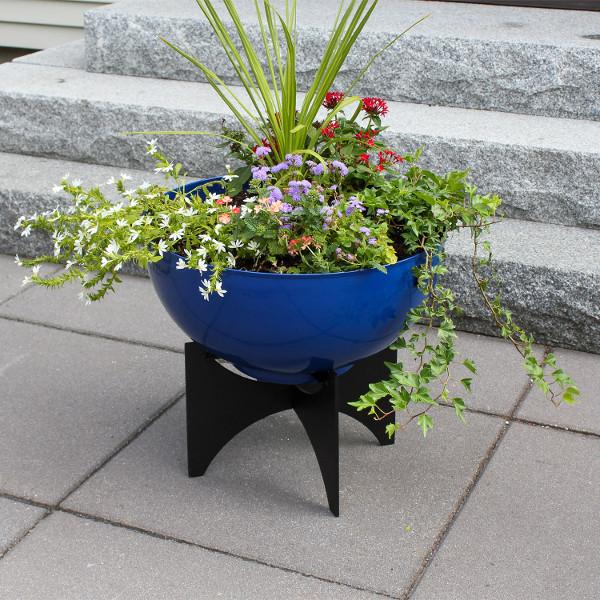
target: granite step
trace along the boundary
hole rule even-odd
[[[357,91],[365,95],[379,95],[397,101],[573,118],[600,120],[600,12],[591,12],[406,0],[386,0],[381,2],[347,61],[339,81],[342,90],[356,75],[370,56],[420,17],[430,14],[430,18],[415,28],[376,62]],[[88,71],[199,81],[201,77],[193,66],[170,50],[158,38],[162,36],[191,52],[231,83],[236,83],[235,74],[228,64],[195,0],[126,0],[86,13],[85,26]],[[318,64],[339,3],[319,0],[303,0],[299,4],[298,86],[305,90]],[[252,0],[237,0],[236,4],[254,42],[261,44]]]
[[[504,198],[507,217],[594,228],[600,227],[600,122],[443,107],[391,102],[386,136],[395,147],[409,151],[425,146],[424,164],[434,169],[471,168],[473,181],[485,192],[496,192]],[[0,66],[0,152],[34,155],[144,170],[153,166],[144,152],[145,144],[141,136],[123,136],[122,131],[173,130],[219,131],[223,120],[234,122],[208,84],[91,73],[79,69],[22,63],[9,63]],[[221,174],[225,152],[204,136],[164,136],[159,141],[167,154],[183,163],[188,172],[204,176]]]
[[[529,328],[540,342],[600,353],[600,230],[587,229],[509,219],[492,227],[490,236],[496,256],[498,273],[504,289],[506,301],[518,321]],[[103,182],[120,171],[113,167],[28,156],[0,153],[0,253],[19,253],[24,256],[48,250],[48,240],[34,236],[22,238],[12,230],[13,223],[20,214],[54,208],[63,203],[63,197],[52,193],[52,187],[67,172],[89,185]],[[458,321],[461,329],[495,335],[496,331],[490,326],[487,314],[468,275],[471,248],[468,231],[452,236],[447,245],[448,284],[456,293],[459,303],[465,307],[465,315]],[[152,179],[153,174],[129,170],[133,184]]]

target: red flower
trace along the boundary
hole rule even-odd
[[[344,97],[344,93],[340,91],[329,91],[326,95],[323,105],[326,109],[330,110],[334,109],[337,105]]]
[[[325,127],[321,129],[321,132],[325,137],[332,138],[335,136],[335,130],[339,128],[339,123],[336,121],[330,121],[328,125]]]
[[[375,169],[376,171],[381,172],[384,170],[384,166],[380,164],[375,167]]]
[[[374,147],[374,142],[373,138],[377,136],[380,132],[376,129],[370,129],[372,130],[367,130],[359,132],[355,134],[355,138],[366,145],[370,147]]]
[[[359,155],[358,160],[360,162],[364,163],[365,165],[369,165],[370,157],[368,153],[363,153]]]
[[[404,157],[390,149],[383,150],[378,153],[378,160],[380,165],[395,164],[400,163],[404,161]]]
[[[382,98],[376,97],[367,97],[362,99],[363,110],[371,116],[384,117],[388,112],[388,107],[386,102]]]
[[[236,206],[231,209],[231,212],[234,214],[238,214],[242,211],[241,210],[240,208]]]

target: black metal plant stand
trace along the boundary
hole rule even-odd
[[[385,432],[386,424],[394,422],[394,413],[384,420],[376,421],[364,411],[359,412],[347,404],[367,391],[369,383],[385,378],[388,372],[383,361],[395,361],[395,352],[387,349],[357,363],[345,374],[338,376],[332,371],[314,374],[318,383],[302,386],[278,384],[255,381],[239,376],[220,365],[210,353],[196,342],[185,344],[188,472],[190,477],[201,476],[218,453],[234,436],[250,425],[270,415],[293,408],[304,426],[316,454],[324,482],[330,509],[335,516],[339,516],[339,412],[346,414],[365,425],[375,436],[381,445],[394,444]]]

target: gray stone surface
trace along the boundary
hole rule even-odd
[[[116,167],[95,165],[16,154],[0,153],[0,253],[19,253],[24,256],[52,252],[52,247],[46,236],[34,232],[30,237],[24,238],[12,228],[19,216],[52,209],[56,206],[65,206],[66,194],[54,194],[52,188],[59,183],[65,174],[69,174],[72,179],[80,179],[86,187],[103,184],[112,176],[118,177],[123,170]],[[148,170],[144,171],[127,170],[127,174],[131,176],[132,187],[147,181],[159,183],[164,182],[164,178],[155,175],[147,164]],[[116,192],[109,185],[102,188],[110,199],[114,198]],[[143,145],[139,139],[140,151],[143,154]]]
[[[593,227],[600,226],[598,191],[600,183],[600,123],[595,122],[391,102],[387,137],[398,149],[412,150],[425,145],[424,164],[435,169],[471,168],[474,182],[484,191],[496,192],[504,198],[506,215],[541,221]],[[123,136],[120,132],[136,130],[194,130],[219,131],[223,118],[230,118],[207,84],[89,73],[74,69],[11,63],[0,66],[0,113],[6,116],[0,124],[0,151],[37,155],[147,170],[152,164],[144,154],[144,141],[138,136]],[[203,136],[168,136],[159,140],[167,154],[183,162],[190,173],[205,176],[222,173],[224,154]]]
[[[171,541],[161,540],[124,529],[56,512],[36,528],[25,541],[12,551],[0,564],[0,599],[5,600],[99,600],[125,598],[132,600],[214,600],[221,597],[230,600],[321,600],[376,600],[382,596],[251,562]]]
[[[378,7],[345,65],[339,83],[343,89],[364,67],[365,60],[423,15],[430,14],[430,18],[414,29],[375,63],[357,91],[402,101],[544,115],[600,119],[600,100],[597,91],[600,86],[600,41],[585,36],[597,34],[600,27],[600,14],[510,7],[499,7],[398,0],[387,0]],[[158,37],[163,36],[192,53],[231,83],[236,78],[194,0],[178,0],[165,3],[161,0],[130,0],[86,14],[87,67],[93,71],[190,80],[200,79],[196,68],[166,47]],[[299,45],[297,60],[299,89],[307,89],[324,49],[330,25],[334,22],[337,3],[314,0],[303,0],[299,5]],[[237,5],[255,45],[262,46],[252,0],[241,0]]]
[[[158,299],[149,279],[135,276],[122,276],[123,283],[118,285],[116,294],[109,294],[105,299],[87,306],[78,299],[79,286],[71,285],[51,291],[40,287],[33,287],[23,294],[0,306],[0,316],[4,315],[28,321],[45,323],[82,332],[97,333],[116,338],[160,346],[183,352],[183,344],[190,340],[174,323]]]
[[[528,328],[540,343],[548,343],[600,353],[600,313],[598,301],[600,286],[600,231],[582,229],[514,220],[492,226],[489,238],[494,249],[496,271],[502,286],[505,303],[513,312],[515,320]],[[447,246],[447,264],[449,271],[445,281],[456,293],[457,300],[465,310],[465,316],[458,319],[460,327],[468,330],[496,334],[470,275],[471,244],[468,231],[452,237]]]
[[[28,274],[28,270],[17,265],[14,256],[0,254],[0,305],[7,302],[12,298],[20,294],[28,288],[29,284],[25,286],[22,285],[24,277]],[[60,268],[55,265],[50,264],[43,265],[40,271],[41,275],[55,272]]]
[[[19,57],[14,62],[26,64],[54,66],[59,65],[63,67],[78,69],[86,69],[85,51],[85,41],[82,39],[69,42],[56,47],[46,49]]]
[[[600,439],[523,425],[513,424],[503,442],[452,528],[414,595],[412,600],[494,600],[523,599],[532,600],[597,599],[600,591],[598,576],[598,540],[600,536],[600,522],[598,518],[598,491],[600,487]]]
[[[560,426],[582,431],[594,432],[600,435],[600,364],[599,357],[594,355],[561,349],[554,350],[559,366],[569,373],[575,380],[581,391],[581,396],[576,405],[570,406],[562,404],[557,408],[543,398],[543,394],[536,387],[531,393],[520,408],[517,416],[528,420]]]
[[[49,503],[58,502],[69,489],[94,468],[152,415],[183,390],[183,360],[175,354],[0,319],[0,418],[0,491]]]
[[[66,506],[262,561],[398,597],[407,586],[442,525],[474,473],[478,463],[497,434],[501,419],[469,414],[468,425],[462,425],[449,409],[443,408],[436,413],[437,428],[424,440],[414,423],[399,436],[394,447],[379,447],[366,429],[344,415],[341,419],[341,517],[337,519],[330,515],[316,459],[301,426],[293,414],[285,413],[263,420],[238,435],[218,455],[203,478],[188,479],[184,453],[185,427],[183,404],[179,403],[65,502]]]
[[[23,536],[46,512],[44,509],[36,507],[4,498],[0,498],[0,556]]]

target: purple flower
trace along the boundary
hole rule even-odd
[[[345,177],[348,173],[349,172],[348,167],[342,162],[337,160],[333,160],[331,164],[332,167],[339,172],[342,177]]]
[[[351,196],[347,205],[346,212],[346,217],[356,211],[364,212],[365,209],[362,203],[358,200],[356,196]]]
[[[367,239],[369,245],[376,245],[377,243],[377,238],[371,237]]]
[[[360,228],[359,231],[365,235],[369,235],[370,233],[370,229],[367,227],[364,226]]]
[[[259,146],[255,149],[255,153],[258,158],[262,158],[267,156],[271,151],[271,148],[270,148],[266,146]]]
[[[342,249],[339,247],[337,247],[335,251],[338,256],[342,253]]]
[[[324,165],[320,163],[316,164],[310,168],[311,175],[312,174],[318,176],[322,175],[325,171]]]
[[[289,169],[290,165],[288,162],[285,161],[271,167],[271,169],[272,173],[276,173]]]
[[[389,213],[389,210],[379,208],[376,210],[376,214],[381,216]]]
[[[296,154],[287,154],[285,157],[290,166],[301,167],[303,163],[302,158],[300,155]]]
[[[293,211],[293,207],[291,204],[287,203],[282,203],[281,207],[280,208],[280,212],[285,213],[290,213]]]
[[[306,180],[297,181],[291,180],[289,184],[288,192],[294,201],[299,202],[302,195],[306,195],[311,187],[312,187],[310,182]]]
[[[283,199],[283,194],[281,190],[277,187],[275,186],[269,186],[270,194],[269,198],[271,202],[274,202],[279,201]]]
[[[269,172],[269,168],[265,166],[258,167],[254,165],[251,169],[253,179],[256,179],[262,181],[266,181]]]

